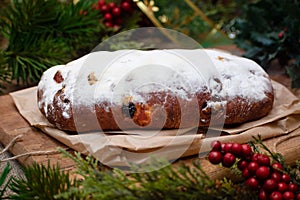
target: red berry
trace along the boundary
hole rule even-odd
[[[222,163],[223,166],[226,167],[232,167],[236,160],[235,156],[231,153],[226,153],[223,158]]]
[[[267,192],[271,192],[276,190],[278,185],[275,180],[271,179],[268,179],[264,182],[263,187]]]
[[[257,179],[253,177],[251,177],[244,183],[247,185],[251,188],[256,190],[257,188],[258,190],[259,183]]]
[[[292,183],[291,182],[288,186],[289,191],[296,192],[297,192],[298,188],[298,186],[296,184]]]
[[[289,183],[290,181],[290,176],[287,174],[283,174],[282,177],[282,181],[286,183]]]
[[[260,154],[256,153],[254,153],[251,157],[251,161],[257,162],[258,160],[258,158]]]
[[[295,196],[293,192],[289,191],[287,191],[282,194],[284,195],[282,195],[284,200],[294,200]]]
[[[275,191],[271,193],[270,196],[270,200],[282,200],[282,194],[280,192],[276,191]]]
[[[262,200],[267,200],[268,199],[268,195],[266,191],[262,189],[261,189],[259,193],[259,199]]]
[[[126,2],[122,2],[121,5],[122,10],[127,11],[131,11],[132,9],[131,5],[129,4],[131,3]]]
[[[276,181],[277,182],[281,182],[282,176],[280,172],[276,171],[272,173],[270,177]]]
[[[221,143],[221,150],[224,151],[225,145],[225,143]]]
[[[270,164],[270,160],[269,156],[268,156],[264,154],[259,154],[257,158],[257,161],[259,165],[269,166]]]
[[[110,28],[114,27],[112,26],[114,25],[110,22],[105,22],[105,26],[109,27]]]
[[[281,182],[279,183],[278,184],[278,191],[283,192],[287,191],[288,189],[288,185],[286,183],[282,182]]]
[[[253,161],[249,163],[247,169],[248,167],[248,169],[250,173],[251,174],[255,174],[257,169],[259,168],[259,166],[257,162],[253,162]]]
[[[269,177],[270,173],[269,167],[265,166],[263,166],[259,167],[256,171],[256,177],[261,180],[263,180]]]
[[[253,154],[251,147],[247,144],[242,144],[241,147],[242,151],[241,149],[241,155],[243,158],[247,158],[247,157],[251,156],[252,152]]]
[[[221,151],[222,149],[222,145],[220,141],[214,141],[211,143],[212,151]]]
[[[300,194],[299,192],[296,196],[296,200],[300,200]]]
[[[211,151],[208,155],[208,160],[213,164],[218,164],[222,162],[222,156],[221,152],[217,151]]]
[[[115,16],[120,16],[121,14],[121,9],[117,7],[116,7],[112,9],[112,14]]]
[[[250,173],[248,169],[249,168],[246,168],[242,171],[242,175],[245,179],[246,178],[250,177],[251,174]]]
[[[107,21],[111,21],[112,19],[112,15],[110,13],[106,13],[104,16],[104,19]]]
[[[105,0],[98,0],[98,3],[99,7],[105,5],[106,4]]]
[[[106,6],[106,4],[105,0],[99,0],[97,6],[97,10],[103,11],[101,10],[103,6]],[[104,9],[105,9],[105,8],[104,7]]]
[[[107,13],[109,11],[109,7],[105,4],[105,5],[100,6],[102,7],[99,6],[100,11],[103,13]]]
[[[223,150],[226,154],[227,153],[232,151],[232,145],[234,144],[230,143],[225,143],[225,145],[222,149],[222,152]]]
[[[242,160],[242,159],[238,161],[237,165],[238,169],[242,171],[246,168],[247,168],[248,164],[248,162],[244,160]]]
[[[232,153],[237,156],[240,156],[242,153],[242,145],[238,143],[233,143],[231,149]]]
[[[279,171],[280,173],[283,169],[283,166],[279,163],[274,163],[273,162],[272,167],[275,171]]]
[[[116,7],[116,4],[113,2],[112,2],[108,3],[109,10],[110,8],[111,10]]]
[[[284,32],[280,32],[279,34],[278,32],[278,38],[281,39],[284,37]]]

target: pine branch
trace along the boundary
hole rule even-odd
[[[92,9],[92,5],[93,1],[80,1],[76,4],[66,3],[56,0],[24,0],[22,1],[14,0],[7,7],[3,15],[0,19],[0,23],[2,26],[1,33],[8,39],[9,43],[5,53],[8,69],[11,73],[11,78],[20,82],[26,83],[31,82],[37,82],[44,71],[51,66],[64,63],[80,56],[78,52],[84,50],[84,52],[91,49],[99,40],[101,31],[103,27],[99,21],[99,13]],[[81,8],[89,12],[84,16],[80,15]]]
[[[59,165],[51,166],[49,162],[47,166],[40,165],[35,163],[33,165],[25,168],[24,169],[25,178],[13,178],[12,182],[9,186],[11,190],[15,193],[10,196],[10,199],[30,200],[35,199],[52,200],[56,194],[62,193],[66,191],[72,187],[79,187],[79,181],[75,180],[71,181],[69,173],[61,171]],[[75,196],[70,195],[69,199],[80,199]],[[56,199],[64,199],[63,197]]]
[[[11,177],[9,178],[8,176],[11,170],[11,168],[9,164],[7,164],[4,168],[0,175],[0,199],[4,199],[4,196],[5,192],[9,185],[12,178]]]
[[[256,199],[253,193],[242,186],[226,180],[216,181],[209,178],[202,169],[199,162],[195,162],[192,166],[188,166],[183,163],[175,168],[166,161],[159,161],[154,159],[147,165],[142,166],[132,165],[130,170],[138,172],[128,174],[118,169],[108,170],[96,164],[98,162],[90,156],[87,157],[89,161],[77,156],[75,157],[64,151],[62,153],[73,159],[78,165],[78,172],[85,177],[80,188],[72,188],[59,196],[69,197],[67,195],[73,195],[79,191],[84,191],[80,194],[80,198],[99,199],[183,199],[245,199],[245,197],[251,199]],[[138,173],[139,169],[147,172]]]
[[[7,67],[7,64],[5,55],[4,51],[0,50],[0,94],[2,93],[1,89],[4,88],[3,83],[9,83],[10,81],[10,76],[9,71]]]
[[[147,200],[158,199],[223,199],[234,199],[238,200],[243,199],[255,200],[259,198],[256,191],[251,189],[242,183],[234,183],[230,180],[224,178],[220,180],[212,180],[202,169],[199,161],[195,161],[192,165],[187,165],[183,162],[176,166],[172,165],[166,161],[156,160],[154,157],[148,164],[142,165],[132,165],[131,170],[136,173],[127,173],[119,169],[110,169],[106,168],[99,162],[91,156],[82,157],[80,153],[76,153],[72,155],[64,150],[59,150],[66,156],[70,158],[76,163],[78,172],[84,177],[84,180],[71,182],[68,175],[60,171],[58,166],[43,166],[35,164],[31,167],[24,168],[26,179],[14,179],[10,187],[16,194],[11,196],[12,199],[87,199],[117,199],[136,200],[143,199]],[[299,175],[300,163],[297,163],[296,167],[290,168],[288,167],[283,170],[292,175],[292,180],[299,184],[300,179]],[[252,145],[259,145],[268,152],[270,153],[269,149],[262,143],[261,138],[256,138]],[[269,154],[274,157],[276,154]]]
[[[63,4],[63,12],[60,12],[56,24],[53,28],[53,37],[63,38],[65,44],[74,57],[78,56],[78,51],[83,50],[89,52],[99,41],[100,43],[100,38],[106,35],[104,26],[102,23],[102,19],[100,15],[99,11],[95,11],[92,7],[92,4],[96,1],[86,1],[82,0],[75,4]],[[84,10],[87,14],[83,16],[79,13]]]
[[[148,164],[142,166],[132,165],[131,170],[142,170],[148,172],[136,173],[127,173],[118,169],[109,170],[105,168],[96,160],[90,156],[84,158],[78,153],[72,155],[64,150],[59,150],[66,156],[74,160],[77,165],[78,173],[84,176],[84,180],[80,181],[76,180],[70,181],[69,173],[61,172],[59,166],[50,166],[50,163],[46,166],[35,164],[24,169],[25,179],[15,177],[10,185],[11,190],[16,193],[10,196],[11,199],[90,199],[127,199],[125,200],[154,199],[257,199],[253,192],[239,184],[234,184],[229,180],[225,179],[219,180],[213,180],[208,177],[202,169],[199,162],[194,162],[191,167],[183,163],[176,168],[165,161],[159,161],[154,159]]]
[[[65,45],[55,39],[50,38],[46,36],[37,35],[33,34],[21,34],[17,37],[22,37],[23,39],[21,42],[18,38],[14,41],[14,45],[11,45],[9,49],[5,52],[8,67],[12,74],[12,79],[26,83],[29,81],[38,81],[42,73],[48,68],[55,65],[66,62],[68,59],[68,57],[61,56],[65,53]]]

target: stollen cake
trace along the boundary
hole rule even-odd
[[[253,61],[224,52],[210,49],[197,49],[191,50],[174,49],[170,50],[151,50],[147,51],[139,50],[100,51],[91,53],[67,64],[55,66],[45,71],[38,85],[38,106],[41,112],[51,124],[62,130],[75,131],[111,130],[138,129],[174,129],[201,126],[202,127],[209,126],[213,124],[238,124],[258,119],[268,114],[272,108],[274,97],[272,85],[266,72],[257,64]]]

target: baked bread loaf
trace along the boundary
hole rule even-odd
[[[274,98],[272,85],[268,76],[262,68],[251,60],[215,50],[203,49],[191,50],[175,49],[173,50],[153,50],[149,51],[135,50],[121,50],[112,52],[104,51],[94,52],[67,64],[55,66],[45,71],[38,85],[38,106],[42,114],[47,118],[50,123],[63,130],[74,131],[144,129],[174,129],[201,126],[209,126],[213,124],[237,124],[260,118],[268,114],[272,107]]]

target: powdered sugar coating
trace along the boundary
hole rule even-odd
[[[272,85],[270,84],[270,80],[267,74],[258,64],[251,60],[246,58],[240,57],[223,52],[219,51],[211,50],[206,50],[207,53],[216,67],[220,76],[220,80],[222,84],[222,88],[220,91],[216,90],[212,90],[212,94],[218,95],[224,98],[233,98],[237,96],[245,98],[251,101],[260,101],[266,97],[265,92],[272,92]],[[213,86],[210,87],[213,88]]]
[[[84,105],[93,108],[95,104],[105,101],[111,104],[122,104],[125,98],[130,97],[133,102],[143,102],[146,94],[151,92],[162,91],[170,91],[176,95],[184,99],[189,100],[190,96],[205,90],[209,90],[212,96],[217,96],[222,100],[222,104],[226,104],[226,99],[230,100],[238,96],[253,102],[259,101],[266,98],[266,92],[272,92],[272,88],[268,76],[262,68],[254,62],[248,59],[232,55],[221,51],[204,49],[190,50],[184,50],[176,49],[174,50],[155,50],[151,51],[129,50],[123,50],[112,52],[101,51],[92,53],[69,63],[65,65],[58,65],[47,70],[44,74],[38,86],[39,90],[43,91],[43,95],[38,105],[44,110],[47,116],[48,105],[52,104],[54,96],[59,90],[63,89],[64,97],[72,103],[72,106],[77,106]],[[61,101],[60,105],[63,111],[63,117],[69,118],[68,109],[70,109],[70,103]],[[62,82],[58,83],[52,78],[59,70],[63,78]],[[214,106],[214,102],[208,102],[208,106]]]

